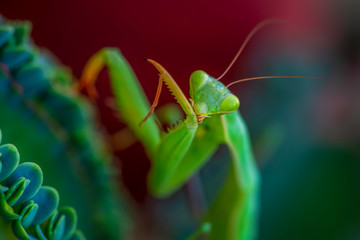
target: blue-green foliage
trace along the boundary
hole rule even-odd
[[[6,142],[11,142],[21,149],[22,159],[30,160],[37,163],[41,168],[47,185],[54,186],[59,192],[62,197],[62,202],[75,208],[79,216],[79,227],[89,239],[118,239],[124,234],[124,219],[117,186],[110,170],[111,157],[107,152],[94,120],[93,112],[86,100],[72,89],[72,78],[67,69],[59,65],[46,51],[36,48],[29,37],[31,26],[28,22],[11,22],[0,19],[0,125]],[[18,178],[11,178],[11,187],[16,184],[15,193],[19,189],[28,189],[37,187],[19,176],[28,170],[37,168],[33,166],[19,165],[21,171]],[[56,225],[65,226],[62,219],[70,216],[67,211],[60,211],[54,219],[47,236],[53,235],[58,236]],[[26,195],[17,201],[30,198],[29,190],[25,190]],[[49,190],[41,190],[40,193],[51,197]],[[36,215],[35,221],[41,221],[45,216]],[[3,193],[10,186],[4,185],[0,189]],[[24,221],[25,225],[29,225],[30,214]],[[9,170],[9,166],[0,166],[5,172]],[[49,204],[35,197],[39,200],[38,205]],[[16,201],[12,194],[11,201]]]
[[[4,220],[11,221],[12,231],[17,238],[26,240],[35,239],[63,240],[85,239],[80,231],[77,231],[77,218],[76,213],[73,208],[65,207],[57,210],[59,202],[59,197],[58,193],[54,188],[46,186],[41,186],[43,181],[43,174],[41,169],[36,163],[27,162],[19,164],[20,156],[15,146],[10,144],[0,145],[0,164],[1,168],[0,173],[0,215]]]

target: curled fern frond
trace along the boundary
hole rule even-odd
[[[11,222],[12,230],[15,236],[19,239],[29,240],[38,239],[58,240],[85,239],[81,232],[77,230],[77,216],[75,210],[69,207],[64,207],[58,210],[59,200],[59,195],[55,188],[47,186],[42,186],[43,178],[43,174],[41,168],[36,164],[31,162],[27,162],[19,164],[20,157],[17,148],[10,144],[0,145],[0,215],[5,220]]]

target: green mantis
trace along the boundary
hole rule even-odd
[[[93,84],[100,71],[104,66],[108,67],[112,87],[119,111],[124,121],[143,145],[152,162],[152,166],[148,178],[148,188],[154,196],[163,198],[168,196],[178,189],[204,165],[209,160],[220,144],[225,144],[229,149],[232,160],[227,179],[218,196],[213,202],[203,219],[212,226],[208,236],[209,239],[252,239],[256,236],[256,225],[259,183],[259,174],[253,156],[248,132],[245,124],[238,110],[239,100],[219,80],[234,63],[251,37],[257,30],[274,21],[263,21],[249,35],[224,74],[217,79],[212,77],[203,71],[195,71],[190,77],[190,101],[185,95],[168,72],[160,64],[153,60],[145,59],[159,71],[159,83],[155,100],[148,113],[149,104],[133,71],[117,49],[109,48],[102,49],[91,58],[84,69],[83,75],[79,84],[79,88],[86,87],[90,95],[97,95]],[[167,133],[162,132],[151,114],[157,105],[163,82],[167,85],[186,115],[185,119]],[[234,82],[256,79],[252,78]],[[275,76],[261,78],[275,78]]]

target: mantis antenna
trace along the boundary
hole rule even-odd
[[[280,19],[270,19],[263,21],[254,27],[250,33],[248,34],[240,48],[231,62],[222,75],[215,80],[220,80],[229,71],[236,61],[250,40],[259,30],[266,26],[270,24],[277,23],[285,23],[285,21]],[[321,77],[317,77],[299,76],[264,76],[260,77],[255,77],[242,79],[232,82],[225,87],[227,88],[237,83],[242,82],[253,80],[261,79],[278,78],[306,78],[317,79],[321,79]]]
[[[233,85],[237,83],[253,80],[263,79],[278,78],[305,78],[318,79],[322,79],[321,77],[317,77],[301,76],[264,76],[260,77],[256,77],[248,78],[237,80],[233,82],[232,82],[225,87],[228,88]]]
[[[284,20],[276,19],[269,19],[261,22],[252,29],[252,30],[247,36],[240,48],[231,62],[227,68],[221,76],[216,79],[216,80],[220,80],[226,74],[236,61],[242,52],[249,41],[253,36],[256,32],[257,32],[262,28],[270,24],[277,23],[285,23],[285,21]]]

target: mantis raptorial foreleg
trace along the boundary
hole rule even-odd
[[[142,143],[146,151],[150,158],[154,157],[158,145],[160,141],[160,132],[153,117],[150,117],[139,129],[138,125],[147,113],[150,105],[146,98],[144,93],[133,71],[125,59],[120,54],[119,50],[112,48],[104,48],[91,57],[84,69],[80,82],[78,85],[79,88],[86,88],[93,96],[96,91],[93,87],[99,73],[104,67],[108,67],[111,84],[118,108],[124,121],[129,128],[133,131],[136,136]]]
[[[185,155],[188,151],[190,146],[193,141],[197,128],[197,126],[189,127],[183,122],[168,133],[162,140],[157,150],[157,153],[153,162],[152,168],[149,177],[149,183],[148,181],[149,190],[154,194],[159,197],[163,197],[167,196],[174,191],[174,187],[171,183],[178,180],[179,176],[175,174],[184,158]]]

